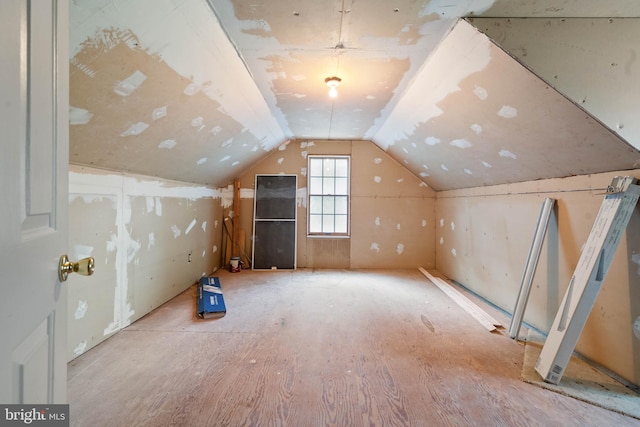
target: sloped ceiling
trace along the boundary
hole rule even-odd
[[[374,141],[435,190],[442,190],[634,168],[639,157],[634,132],[625,134],[613,123],[620,117],[605,117],[607,95],[590,110],[574,97],[583,95],[584,89],[565,90],[548,75],[536,75],[536,68],[544,68],[544,51],[534,39],[543,28],[522,31],[497,21],[502,18],[538,18],[553,22],[589,18],[634,18],[640,16],[640,4],[633,0],[603,2],[599,0],[550,1],[476,0],[423,1],[409,0],[260,1],[224,0],[71,0],[70,162],[214,186],[224,186],[274,148],[291,139],[361,139]],[[537,51],[536,67],[514,53],[526,40]],[[337,98],[329,98],[323,79],[335,75],[342,79]],[[510,27],[510,37],[491,29]],[[629,32],[607,41],[614,45]],[[590,76],[589,67],[582,67],[579,74]],[[517,46],[499,43],[512,39]],[[638,75],[633,63],[626,68]],[[494,17],[490,23],[476,17]]]

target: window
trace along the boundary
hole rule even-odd
[[[348,156],[308,156],[308,191],[309,195],[308,212],[308,234],[319,236],[342,236],[347,237],[349,233],[349,206],[350,172]]]

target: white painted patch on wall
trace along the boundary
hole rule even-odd
[[[258,151],[259,147],[257,145],[253,145],[255,146],[250,150],[253,152],[254,152]]]
[[[450,224],[451,230],[454,231],[455,231],[455,223],[452,221]]]
[[[373,160],[375,164],[380,164],[382,163],[382,159],[378,157],[375,157],[377,158],[373,158],[375,159]]]
[[[232,164],[233,168],[234,167],[240,164],[240,162],[238,161],[234,161]]]
[[[129,128],[120,134],[121,137],[131,136],[135,136],[138,135],[148,128],[149,126],[147,123],[143,122],[137,122],[129,127]]]
[[[443,171],[447,171],[449,170],[447,166],[445,164],[441,164],[440,166]]]
[[[207,162],[208,160],[208,158],[206,157],[202,157],[204,158],[200,158],[197,162],[196,161],[197,165],[201,165]]]
[[[402,149],[405,153],[405,154],[409,154],[409,152],[404,146]]]
[[[374,178],[373,179],[375,183],[380,183],[382,180],[383,179],[379,176],[374,176]]]
[[[209,132],[213,135],[218,135],[222,130],[221,126],[217,125],[213,127],[212,128]]]
[[[155,120],[161,119],[167,115],[167,106],[162,106],[164,107],[159,107],[154,109],[152,113],[152,119]]]
[[[269,23],[265,20],[261,19],[254,20],[245,20],[243,27],[246,29],[252,29],[259,30],[260,33],[270,33],[272,30]],[[280,72],[279,75],[280,78],[286,78],[286,74],[284,72]]]
[[[88,309],[88,305],[87,301],[83,300],[78,300],[78,305],[74,313],[74,317],[77,321],[85,316]]]
[[[455,139],[450,142],[450,145],[463,149],[467,148],[472,147],[473,144],[469,141],[465,139]]]
[[[513,153],[507,150],[504,150],[504,149],[499,152],[499,156],[505,158],[517,159],[517,156]]]
[[[304,141],[300,143],[300,148],[303,149],[309,147],[315,146],[315,142],[313,141]]]
[[[640,316],[634,321],[633,326],[633,331],[636,338],[640,340]]]
[[[376,226],[380,226],[381,224],[380,218],[378,217],[376,217],[374,221],[374,222]]]
[[[441,228],[444,226],[444,219],[442,218],[439,220],[439,224]]]
[[[305,167],[301,167],[300,172],[302,176],[307,176],[307,168]]]
[[[156,216],[161,217],[162,215],[162,201],[161,197],[157,196],[155,198],[155,212]]]
[[[452,248],[451,251],[452,255],[455,257],[457,256],[457,252],[455,248]]]
[[[92,118],[93,114],[88,111],[88,110],[76,107],[70,106],[69,109],[69,125],[82,125],[87,124],[90,120]]]
[[[197,222],[196,219],[193,219],[188,226],[185,231],[185,235],[189,234],[189,233],[194,226],[195,226]]]
[[[116,235],[115,234],[111,234],[110,238],[111,239],[106,242],[106,249],[107,253],[113,252],[116,250],[118,243],[118,239]],[[106,265],[106,260],[105,263]]]
[[[233,138],[229,138],[221,144],[221,148],[226,148],[232,145],[233,141]]]
[[[475,133],[478,134],[482,133],[483,129],[482,126],[476,123],[470,126],[471,130]]]
[[[193,119],[192,118],[191,125],[193,127],[201,127],[203,124],[203,117],[199,116]]]
[[[95,78],[96,72],[88,66],[79,62],[77,58],[71,58],[70,63],[77,67],[79,69],[88,76],[92,78]]]
[[[279,146],[278,145],[278,150],[281,151],[287,150],[286,149],[288,145],[288,142],[287,142],[285,143],[284,143]]]
[[[139,71],[136,71],[124,80],[119,82],[114,89],[115,93],[121,96],[125,97],[130,95],[146,80],[147,76],[143,73]]]
[[[127,235],[127,262],[130,263],[133,261],[137,265],[139,260],[136,257],[141,247],[142,246],[140,242],[132,239],[131,237]]]
[[[397,251],[398,255],[401,255],[403,253],[404,249],[404,244],[400,243],[399,242],[396,249],[396,253]]]
[[[205,232],[206,232],[207,225],[207,221],[206,220],[202,222],[201,227],[204,233]]]
[[[155,234],[152,232],[150,232],[148,236],[148,240],[147,249],[149,252],[154,245],[155,243]]]
[[[441,236],[439,241],[440,245],[443,245],[444,243],[444,237]]]
[[[491,164],[485,161],[483,161],[481,162],[484,167],[487,168],[491,168],[492,166]]]
[[[421,225],[424,229],[427,225],[427,220],[425,219],[424,218],[421,222]]]
[[[201,257],[204,258],[206,255],[206,250],[203,250],[202,253]]]
[[[402,178],[400,178],[396,180],[398,181],[396,182],[400,183],[404,182],[404,179]]]
[[[420,172],[420,174],[419,175],[424,178],[430,176],[429,173],[425,172]]]
[[[160,143],[158,146],[158,148],[165,149],[170,149],[174,148],[177,144],[177,141],[172,139],[168,139],[161,142]]]
[[[212,249],[213,253],[216,253],[218,249],[216,245],[214,245]]]
[[[430,136],[425,139],[424,143],[429,146],[434,146],[440,143],[441,141],[440,139],[435,137]]]
[[[149,213],[155,210],[155,201],[154,197],[148,196],[146,198],[145,196],[146,206],[146,212]]]
[[[177,226],[176,224],[175,224],[171,226],[171,230],[173,234],[174,239],[176,239],[181,235],[181,231]]]
[[[184,94],[188,96],[192,96],[198,93],[201,89],[202,88],[198,85],[194,83],[190,83],[183,91]]]
[[[637,265],[638,265],[638,267],[636,271],[637,274],[640,275],[640,253],[636,253],[638,254],[633,254],[631,258],[631,261]]]
[[[517,116],[517,109],[513,107],[508,105],[505,105],[499,110],[498,115],[504,118],[513,118]]]
[[[295,94],[291,95],[294,97],[299,99],[304,98],[308,95],[304,94],[295,93]]]
[[[488,97],[488,93],[486,89],[480,86],[476,85],[475,86],[473,92],[480,100],[486,100]]]
[[[401,230],[401,225],[399,222],[396,226],[397,230]]]
[[[371,250],[376,252],[378,253],[380,252],[380,248],[378,243],[374,242],[373,242],[370,247]]]
[[[232,206],[233,202],[234,194],[233,186],[232,185],[228,185],[228,186],[220,191],[221,199],[221,203],[224,208],[228,208],[228,207]]]
[[[277,163],[281,165],[284,161],[284,157],[282,157],[278,159],[277,162]]]
[[[86,349],[87,345],[87,341],[85,340],[83,340],[77,345],[73,351],[76,356],[79,356],[83,354]]]
[[[219,225],[219,221],[217,220],[215,220],[214,223],[214,228],[217,229]]]
[[[367,95],[366,98],[368,100],[372,100],[377,98],[373,95]]]
[[[300,153],[302,157],[302,158],[306,159],[308,155],[308,151],[304,150],[305,151],[301,151],[301,153]]]
[[[472,171],[470,169],[464,168],[464,172],[469,175],[473,175]]]
[[[296,202],[298,207],[307,208],[307,187],[301,187],[303,188],[298,188],[296,192]]]
[[[230,155],[226,155],[222,157],[219,161],[220,162],[224,162],[230,159],[231,157]]]

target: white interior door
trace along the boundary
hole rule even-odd
[[[68,160],[68,0],[0,0],[0,11],[0,195],[0,403],[66,403],[66,288],[58,279],[58,260],[67,248]]]

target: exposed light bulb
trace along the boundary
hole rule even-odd
[[[339,77],[327,77],[325,80],[326,85],[329,87],[329,95],[331,98],[335,98],[338,94],[337,90],[337,86],[340,84],[341,80]]]

